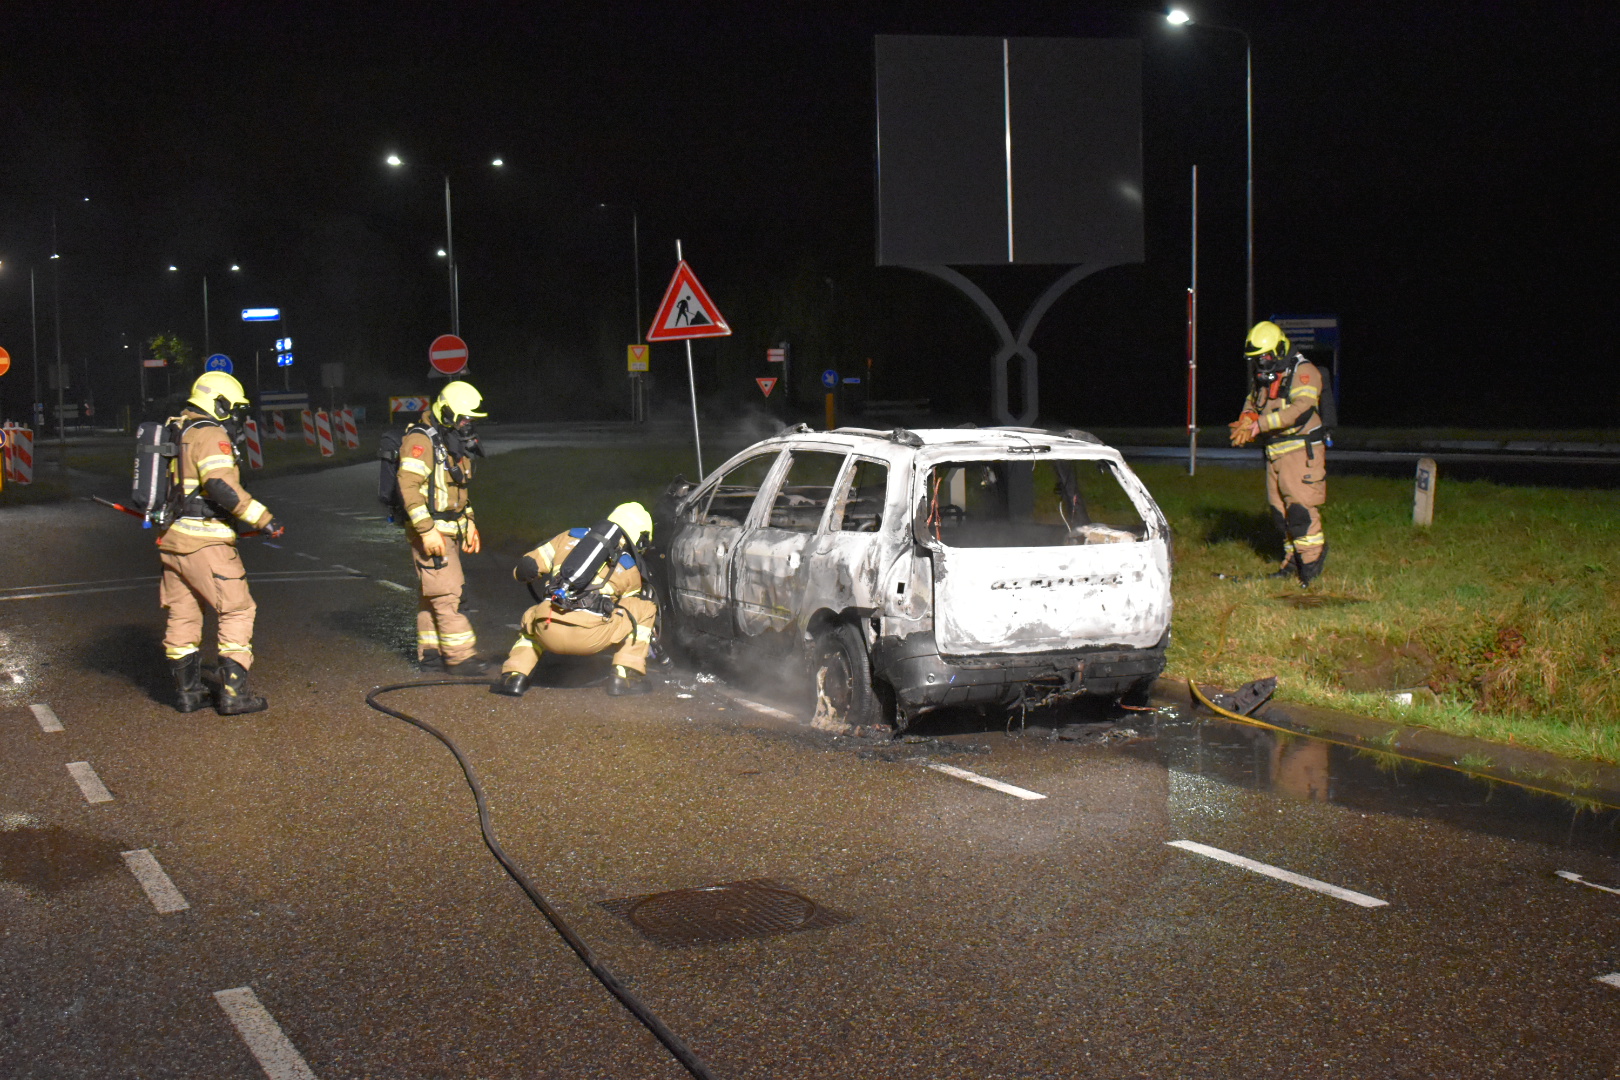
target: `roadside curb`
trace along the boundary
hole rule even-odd
[[[1449,735],[1434,730],[1290,702],[1265,706],[1255,714],[1256,718],[1307,736],[1333,736],[1373,753],[1396,752],[1419,761],[1450,768],[1506,783],[1537,788],[1570,798],[1620,807],[1620,767],[1563,758],[1553,754],[1483,740]],[[1152,689],[1154,698],[1185,710],[1210,716],[1191,696],[1184,679],[1159,678]],[[1462,766],[1463,759],[1470,756],[1490,761],[1487,767]]]

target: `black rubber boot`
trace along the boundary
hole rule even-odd
[[[1290,554],[1277,569],[1266,576],[1273,579],[1295,578],[1299,574],[1299,565],[1296,555]]]
[[[457,677],[473,677],[486,674],[489,664],[475,655],[464,660],[452,663],[446,662],[444,669],[448,674]]]
[[[1323,572],[1328,554],[1328,544],[1324,540],[1320,556],[1314,561],[1310,563],[1300,562],[1298,573],[1301,586],[1308,586]]]
[[[224,717],[254,713],[266,710],[268,706],[266,699],[249,692],[247,685],[248,672],[241,664],[228,658],[222,657],[219,664],[220,682],[218,697],[216,701],[216,711]]]
[[[490,689],[491,693],[517,698],[523,696],[528,686],[528,676],[521,672],[515,671],[503,672],[498,681],[491,684]]]
[[[185,657],[169,661],[176,692],[175,707],[180,713],[190,713],[202,708],[210,703],[210,695],[201,682],[201,652],[192,652]]]
[[[621,665],[615,665],[614,672],[606,688],[606,693],[610,696],[632,696],[651,692],[652,687],[644,674],[634,672]]]
[[[417,659],[416,663],[419,671],[442,671],[444,667],[442,655],[437,649],[427,649]]]

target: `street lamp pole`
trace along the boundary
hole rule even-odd
[[[459,314],[459,292],[453,242],[452,204],[450,180],[447,172],[444,177],[444,194],[446,225],[446,248],[448,281],[452,319],[452,331],[456,336],[460,337]]]

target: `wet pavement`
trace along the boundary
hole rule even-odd
[[[463,686],[399,691],[388,702],[443,729],[478,768],[501,843],[592,951],[721,1077],[1617,1076],[1620,970],[1620,819],[1608,811],[1360,751],[1163,710],[1149,713],[1032,712],[1025,726],[971,713],[931,718],[910,740],[882,741],[821,733],[775,673],[675,671],[647,698],[607,698],[602,663],[547,659],[535,690],[516,702]],[[259,613],[254,681],[272,699],[269,713],[231,720],[167,708],[150,533],[90,504],[8,509],[0,524],[8,559],[0,571],[0,1071],[9,1077],[262,1076],[263,1024],[241,1035],[216,993],[248,987],[289,1049],[318,1077],[677,1077],[687,1074],[590,975],[482,845],[469,791],[450,753],[422,732],[364,706],[370,686],[410,680],[414,592],[401,538],[374,510],[370,464],[254,485],[289,529],[280,543],[243,542]],[[527,598],[494,555],[471,558],[468,605],[486,655],[504,650]],[[705,942],[682,930],[694,888],[764,882],[724,893],[729,918],[775,918],[785,932]],[[94,803],[69,764],[83,762],[112,797]],[[185,906],[160,913],[164,881]]]

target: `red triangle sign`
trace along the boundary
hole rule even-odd
[[[731,335],[731,331],[712,300],[704,290],[686,262],[682,260],[678,265],[647,335],[648,342]]]
[[[769,397],[778,380],[778,377],[756,377],[755,381],[762,391],[765,397]]]

